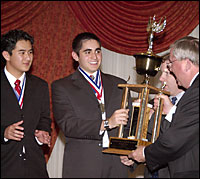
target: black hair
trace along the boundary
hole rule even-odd
[[[79,56],[79,52],[82,47],[82,45],[83,41],[88,40],[92,40],[90,39],[96,40],[99,44],[101,48],[101,42],[99,38],[94,34],[89,32],[84,32],[79,34],[74,38],[74,39],[72,43],[72,48],[75,53]]]
[[[34,38],[26,32],[22,30],[14,29],[15,30],[10,30],[10,31],[2,35],[1,40],[1,62],[4,62],[5,64],[5,60],[2,54],[3,51],[7,51],[11,56],[12,54],[12,50],[14,50],[16,46],[16,43],[21,40],[30,41],[30,42],[33,47],[34,42]]]

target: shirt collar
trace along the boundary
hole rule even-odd
[[[82,72],[83,70],[86,75],[87,73],[87,76],[89,76],[93,75],[94,76],[94,80],[93,81],[97,80],[96,79],[96,77],[98,70],[95,72],[91,74],[90,74],[81,68]],[[78,69],[80,72],[80,67]],[[84,77],[88,80],[85,76]]]
[[[198,71],[197,73],[192,79],[190,83],[190,87],[194,81],[199,73]]]
[[[14,84],[17,79],[17,78],[15,78],[11,73],[7,71],[6,67],[5,65],[4,70],[5,74],[10,84],[14,89],[15,85],[16,84]],[[23,83],[22,83],[24,79],[25,75],[25,71],[21,76],[22,77],[18,78],[20,81],[21,81],[20,86],[22,88]]]
[[[185,92],[186,91],[183,91],[179,93],[175,96],[170,96],[170,99],[172,99],[172,97],[176,97],[177,98],[176,105],[177,103],[183,95]]]

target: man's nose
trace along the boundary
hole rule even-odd
[[[97,59],[97,56],[95,52],[92,52],[91,55],[92,59]]]

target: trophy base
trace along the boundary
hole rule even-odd
[[[116,154],[123,155],[127,155],[131,153],[133,149],[134,150],[138,148],[136,147],[142,145],[146,146],[152,143],[150,142],[137,139],[120,138],[116,137],[111,137],[110,140],[110,144],[108,149],[105,149],[101,152],[105,153]]]

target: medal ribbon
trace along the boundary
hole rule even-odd
[[[95,82],[91,79],[89,75],[87,75],[79,66],[79,70],[88,81],[94,92],[95,93],[98,100],[101,100],[103,88],[102,86],[102,82],[100,72],[100,70],[98,70],[96,76],[96,80]]]

